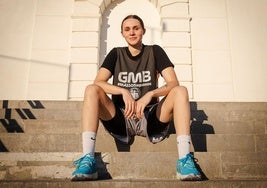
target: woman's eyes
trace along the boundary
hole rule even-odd
[[[134,27],[133,30],[139,30],[141,28],[137,27]],[[132,30],[129,28],[125,28],[124,31],[127,31],[125,32]]]

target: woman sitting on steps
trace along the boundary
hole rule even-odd
[[[72,178],[73,181],[86,180],[93,180],[98,178],[95,157],[94,159],[96,136],[100,119],[108,132],[117,139],[128,144],[135,135],[147,137],[151,142],[156,143],[161,141],[166,138],[169,126],[169,122],[173,119],[177,136],[178,158],[176,166],[177,172],[177,178],[181,180],[201,180],[201,175],[195,166],[193,157],[189,152],[191,142],[190,131],[190,109],[187,88],[180,86],[174,70],[174,66],[162,48],[157,45],[144,45],[141,40],[146,31],[142,19],[136,15],[129,15],[123,19],[121,26],[121,33],[129,46],[125,47],[113,48],[108,54],[100,68],[93,84],[88,86],[85,91],[82,115],[82,123],[83,131],[82,135],[83,151],[83,156],[75,162],[77,166]],[[157,83],[159,74],[164,78],[166,84],[159,88]],[[108,81],[113,75],[113,84],[109,84]],[[112,100],[106,95],[111,94]],[[163,96],[162,100],[158,99]]]

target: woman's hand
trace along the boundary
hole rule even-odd
[[[125,89],[123,89],[122,94],[123,100],[125,104],[125,109],[124,114],[127,119],[133,118],[135,114],[135,108],[136,104],[134,103],[136,103],[129,91]]]
[[[153,93],[152,92],[148,92],[136,102],[136,106],[135,113],[138,119],[142,119],[144,115],[144,111],[145,107],[149,104],[153,96]]]

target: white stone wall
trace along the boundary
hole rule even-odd
[[[31,55],[31,61],[27,92],[27,98],[32,99],[51,99],[55,100],[60,99],[67,99],[68,97],[69,67],[71,23],[71,19],[73,4],[73,0],[62,0],[58,1],[50,0],[38,0],[36,6],[35,18],[33,33]]]
[[[191,26],[192,30],[192,57],[193,61],[194,83],[194,91],[197,93],[196,100],[212,100],[225,101],[234,99],[233,84],[233,77],[231,57],[231,50],[229,36],[229,31],[226,0],[202,0],[201,2],[198,0],[190,0],[190,10],[192,18]]]
[[[30,0],[26,2],[18,1],[0,1],[0,99],[7,99],[26,98],[27,94],[28,80],[30,65],[31,51],[31,47],[34,23],[34,18],[36,3],[34,0]]]
[[[106,52],[102,44],[101,32],[106,26],[106,22],[102,20],[106,12],[116,8],[131,0],[121,1],[109,0],[29,0],[0,0],[0,99],[33,99],[66,100],[82,100],[84,87],[91,83],[96,75],[99,64]],[[151,3],[153,9],[158,13],[160,18],[161,38],[156,40],[165,50],[175,65],[175,70],[181,83],[188,88],[191,100],[200,101],[267,101],[267,84],[265,84],[267,67],[267,34],[267,14],[266,10],[267,1],[258,0],[137,0],[136,6],[142,7],[142,3]],[[144,17],[149,16],[150,11],[144,10]],[[118,14],[118,20],[123,19]]]
[[[71,36],[71,18],[74,1],[70,0],[62,0],[58,1],[50,0],[15,0],[7,1],[1,0],[0,3],[0,42],[0,99],[40,99],[63,100],[68,99],[69,71],[70,42]]]
[[[93,81],[96,75],[98,67],[99,55],[100,34],[101,18],[101,8],[104,12],[103,3],[105,2],[99,1],[74,1],[74,11],[72,17],[72,31],[71,54],[71,58],[70,65],[71,63],[70,74],[69,97],[70,100],[81,100],[83,97],[84,88]]]

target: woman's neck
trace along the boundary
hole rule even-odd
[[[142,42],[140,45],[136,46],[130,46],[129,44],[128,48],[130,52],[132,55],[133,56],[137,56],[142,50],[142,46],[143,48]]]

